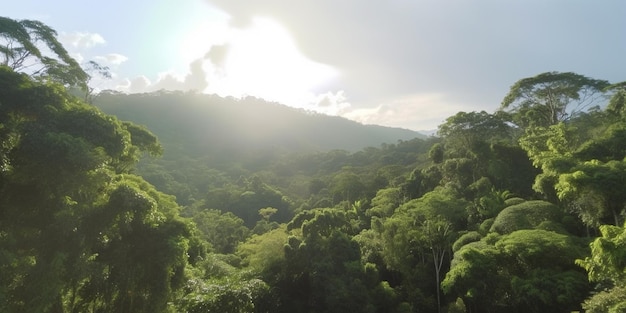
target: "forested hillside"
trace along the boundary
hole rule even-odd
[[[378,146],[384,143],[394,143],[398,140],[407,140],[427,137],[417,132],[403,129],[361,124],[339,117],[335,117],[293,108],[251,97],[240,99],[193,93],[159,91],[151,93],[126,95],[105,90],[94,99],[94,104],[105,112],[149,127],[169,149],[171,153],[179,153],[187,155],[216,155],[219,150],[230,156],[260,150],[286,152],[313,152],[340,149],[354,152],[369,146]]]
[[[15,45],[2,47],[0,71],[0,291],[0,312],[521,312],[622,312],[626,307],[626,226],[626,83],[615,84],[573,73],[547,72],[519,80],[504,94],[500,109],[494,112],[458,112],[439,126],[437,138],[402,138],[357,149],[333,145],[375,134],[374,129],[282,107],[255,99],[235,100],[206,95],[167,93],[125,95],[108,93],[93,97],[87,87],[89,76],[58,46],[54,31],[42,24],[1,18],[0,29]],[[53,45],[54,63],[32,44],[43,37],[23,35],[36,33],[47,39],[37,44]],[[43,66],[46,70],[31,74],[19,65],[26,59]],[[348,132],[340,141],[329,142],[319,131]],[[83,90],[87,96],[79,99],[67,90]],[[226,115],[211,110],[236,110]],[[83,101],[95,98],[97,106]],[[252,130],[238,126],[249,122]],[[271,110],[278,115],[260,114]]]
[[[328,116],[292,108],[254,98],[238,99],[190,93],[163,92],[129,95],[106,92],[95,97],[94,104],[109,114],[146,126],[157,135],[165,151],[162,158],[145,158],[138,166],[139,173],[159,189],[176,196],[180,204],[190,205],[196,200],[206,198],[209,190],[211,195],[220,193],[225,184],[240,184],[253,176],[288,193],[293,203],[289,207],[290,214],[281,212],[278,216],[291,216],[294,210],[307,202],[311,205],[322,200],[338,202],[337,187],[321,181],[316,189],[324,189],[324,194],[311,198],[308,185],[313,178],[328,181],[329,177],[344,168],[355,167],[349,172],[360,171],[366,176],[360,183],[369,186],[368,190],[359,190],[358,194],[374,194],[382,182],[395,176],[384,171],[412,170],[421,155],[426,153],[433,139],[424,141],[425,136],[409,130],[361,124],[341,118]],[[246,205],[238,204],[239,216],[248,215],[254,220],[258,217],[255,209],[250,212]],[[228,193],[242,193],[241,189],[230,185]],[[215,199],[208,201],[224,201]]]

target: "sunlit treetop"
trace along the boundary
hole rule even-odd
[[[70,86],[77,86],[86,91],[89,76],[81,67],[76,60],[71,57],[67,51],[57,39],[57,31],[38,21],[30,20],[15,20],[5,17],[0,17],[0,62],[18,72],[24,72],[36,78],[52,80]]]
[[[603,89],[610,85],[607,81],[594,79],[570,72],[563,73],[559,72],[547,72],[519,80],[511,86],[510,90],[501,103],[501,109],[510,111],[513,115],[514,122],[522,127],[533,126],[550,126],[569,119],[597,104],[601,97]]]

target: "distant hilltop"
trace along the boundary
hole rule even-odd
[[[215,95],[175,92],[159,92],[139,94],[125,94],[104,92],[95,98],[94,104],[106,113],[146,126],[159,137],[164,146],[166,155],[168,149],[194,149],[188,152],[204,153],[216,149],[224,149],[234,151],[245,149],[279,149],[295,152],[327,151],[337,149],[349,151],[357,151],[367,147],[378,147],[383,144],[389,144],[417,138],[425,139],[429,136],[412,130],[374,125],[364,125],[348,119],[294,108],[252,97],[240,99]]]

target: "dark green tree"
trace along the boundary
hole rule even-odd
[[[68,94],[63,86],[53,83],[41,83],[6,66],[0,66],[0,138],[1,142],[0,157],[0,270],[3,274],[0,290],[0,310],[6,312],[70,312],[92,310],[104,312],[161,312],[167,309],[167,302],[173,300],[175,292],[182,284],[192,237],[192,226],[178,216],[178,206],[171,198],[160,193],[140,178],[128,173],[144,151],[157,153],[161,150],[155,137],[143,128],[125,124]]]
[[[288,225],[288,230],[301,232],[301,236],[295,235],[290,236],[285,247],[285,261],[277,270],[279,272],[274,275],[276,281],[270,284],[275,287],[282,305],[279,312],[366,312],[369,304],[369,287],[373,290],[378,281],[374,281],[372,286],[368,285],[365,275],[365,268],[361,262],[359,244],[350,238],[354,232],[352,220],[357,217],[352,213],[344,210],[327,208],[301,212]]]
[[[216,253],[229,254],[234,253],[238,245],[246,240],[250,234],[250,230],[245,226],[243,220],[230,212],[223,213],[220,210],[210,209],[195,212],[192,218],[196,224],[200,236],[207,242],[208,242]]]
[[[339,173],[333,178],[331,186],[331,191],[333,195],[334,202],[338,203],[345,200],[348,204],[361,198],[364,194],[365,186],[361,178],[356,174],[350,168],[346,168]]]

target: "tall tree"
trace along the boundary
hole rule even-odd
[[[34,77],[51,79],[62,84],[73,86],[77,86],[86,91],[89,76],[81,67],[76,60],[72,58],[57,38],[57,34],[55,30],[41,22],[32,20],[15,20],[5,17],[0,17],[0,62],[16,71],[28,73]],[[44,54],[41,48],[49,50],[51,55]]]
[[[450,188],[439,188],[426,194],[421,198],[412,200],[399,207],[392,216],[386,219],[381,228],[383,244],[383,257],[390,269],[397,271],[403,275],[403,286],[410,290],[422,290],[413,299],[409,299],[416,308],[421,308],[425,310],[439,310],[440,284],[441,275],[447,268],[452,245],[457,234],[455,230],[467,228],[467,214],[465,208],[469,204]]]
[[[59,84],[37,82],[24,73],[17,73],[6,66],[0,66],[0,141],[0,272],[0,312],[69,312],[93,310],[104,312],[163,312],[176,289],[180,288],[187,259],[186,255],[190,245],[191,225],[178,216],[178,207],[172,198],[159,193],[142,179],[129,173],[143,151],[158,153],[160,148],[156,138],[144,128],[121,122],[72,96]]]
[[[524,128],[531,126],[541,126],[545,127],[565,121],[596,104],[602,94],[602,90],[610,84],[606,81],[593,79],[571,72],[546,72],[535,76],[522,79],[512,85],[509,92],[502,101],[501,109],[510,111],[513,115],[513,122]]]
[[[442,271],[446,255],[450,253],[451,249],[451,245],[454,239],[455,233],[453,232],[451,223],[443,218],[440,217],[432,220],[427,220],[423,223],[422,228],[426,245],[430,250],[432,254],[432,259],[435,272],[435,281],[437,301],[437,311],[441,313],[441,287],[440,289]]]
[[[480,154],[480,150],[491,143],[498,141],[505,141],[510,142],[514,135],[513,130],[506,122],[504,115],[499,112],[496,114],[490,114],[484,111],[478,112],[460,112],[446,119],[445,123],[441,124],[438,130],[438,134],[445,138],[445,148],[455,156],[465,156]]]

